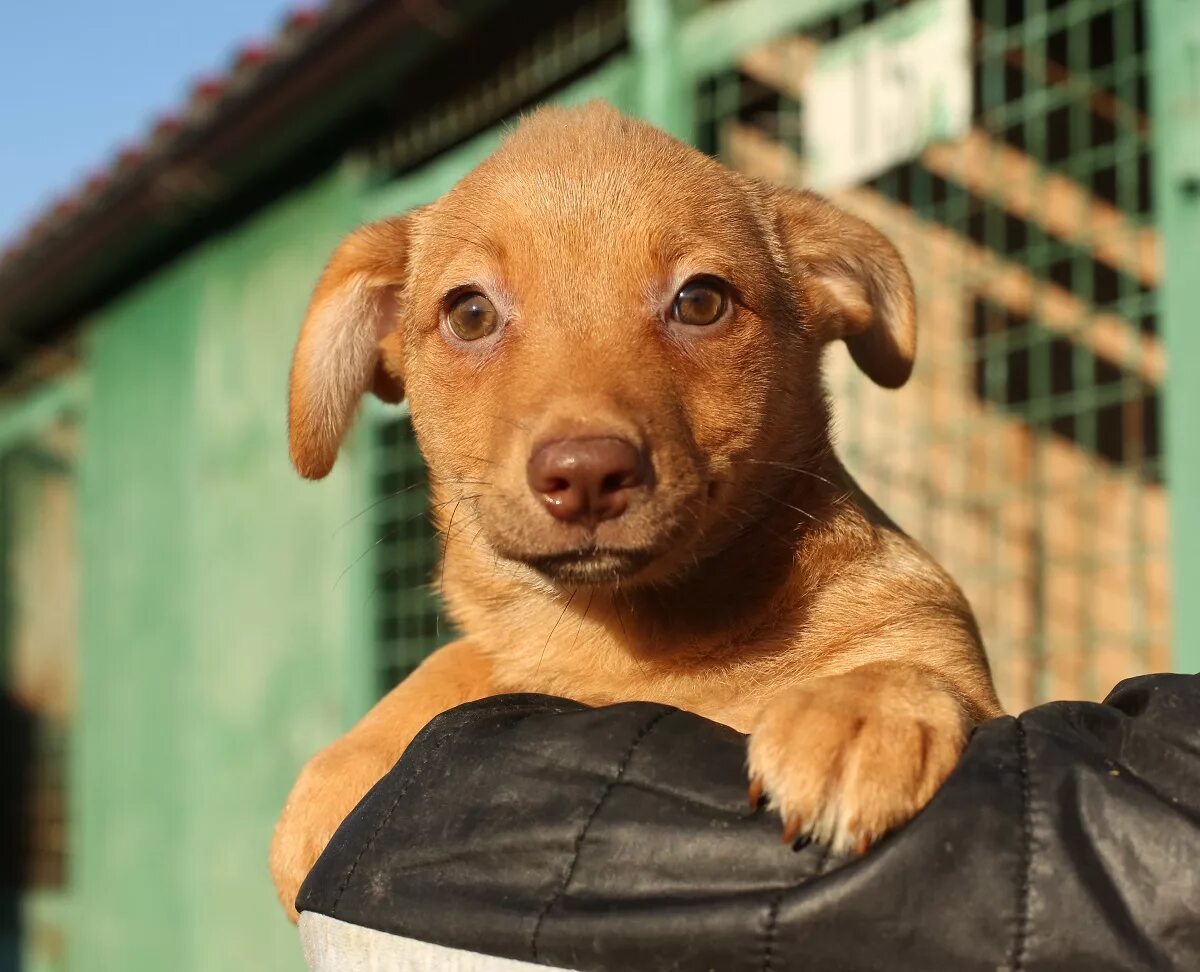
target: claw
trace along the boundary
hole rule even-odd
[[[855,818],[849,822],[848,829],[850,834],[854,841],[854,851],[856,855],[860,857],[865,855],[871,846],[871,839],[870,832],[861,827],[859,819]]]
[[[756,777],[751,780],[748,793],[748,799],[750,808],[755,811],[760,808],[763,797],[763,785],[760,779]]]
[[[802,822],[800,817],[794,817],[789,820],[785,821],[785,827],[783,832],[782,843],[789,845],[795,843],[799,835]]]

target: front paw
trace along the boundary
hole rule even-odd
[[[871,666],[840,675],[820,677],[783,692],[761,710],[751,731],[748,755],[751,803],[756,806],[764,792],[771,808],[782,816],[786,843],[803,836],[828,844],[835,853],[863,853],[889,830],[910,820],[928,801],[958,761],[970,725],[961,703],[932,677],[918,670]]]
[[[341,823],[366,793],[390,769],[387,761],[367,750],[335,744],[312,758],[304,767],[287,800],[272,837],[269,862],[272,879],[281,903],[290,920],[297,921],[295,901],[302,883]]]

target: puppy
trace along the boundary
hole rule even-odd
[[[291,376],[289,422],[291,458],[302,476],[328,474],[361,396],[369,390],[390,403],[408,397],[412,425],[429,469],[433,508],[443,540],[442,594],[463,638],[437,651],[349,732],[306,764],[275,830],[270,865],[281,900],[291,916],[297,888],[341,821],[432,717],[452,706],[503,692],[546,692],[596,706],[633,699],[668,703],[747,732],[750,800],[766,795],[790,839],[807,834],[841,852],[860,851],[920,810],[954,766],[971,725],[1001,713],[971,610],[955,583],[860,491],[833,453],[820,357],[826,344],[843,339],[861,370],[882,386],[900,387],[911,374],[916,343],[913,286],[898,254],[875,230],[808,193],[780,189],[740,175],[690,147],[602,105],[542,110],[523,122],[496,153],[431,206],[363,227],[340,243],[317,286],[297,344]]]

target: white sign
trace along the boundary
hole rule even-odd
[[[965,136],[972,121],[969,0],[922,0],[896,13],[870,23],[820,48],[805,89],[803,134],[810,181],[815,189],[828,191],[864,182],[898,163],[915,158],[928,143]]]

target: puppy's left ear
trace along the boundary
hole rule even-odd
[[[819,329],[826,341],[844,340],[859,368],[881,387],[896,388],[906,383],[912,372],[916,350],[915,296],[912,281],[897,250],[877,230],[812,193],[776,189],[772,191],[777,227],[798,285],[803,289],[810,324]]]
[[[399,368],[398,296],[406,279],[410,217],[384,219],[357,229],[339,244],[326,267],[312,297],[295,349],[289,383],[289,446],[293,465],[305,478],[318,479],[330,472],[362,396],[369,391],[386,402],[397,403],[405,396]]]

